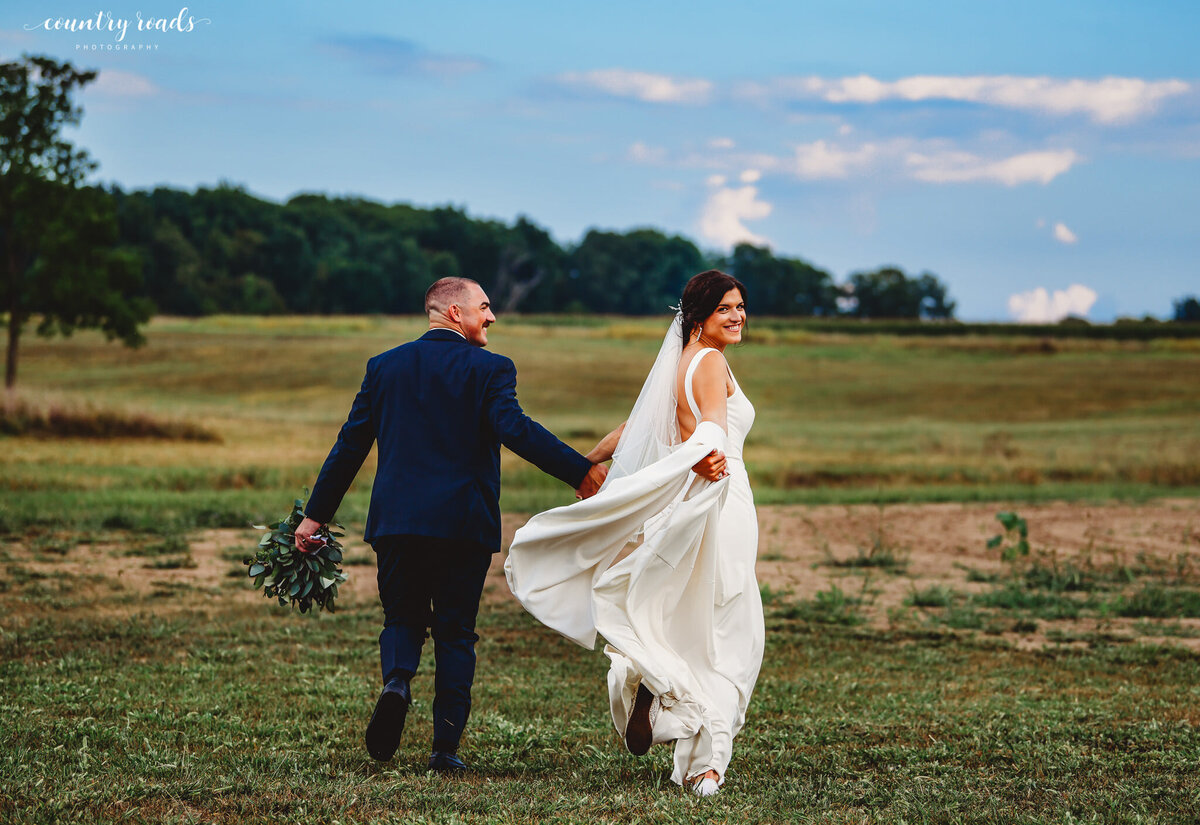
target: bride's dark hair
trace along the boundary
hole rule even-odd
[[[747,292],[745,286],[737,278],[716,269],[702,272],[692,277],[684,288],[680,304],[682,319],[682,328],[683,344],[687,346],[696,328],[715,311],[725,294],[733,289],[739,290],[743,301],[747,301]]]

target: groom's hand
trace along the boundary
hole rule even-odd
[[[596,463],[592,466],[580,486],[576,491],[576,498],[581,500],[589,498],[597,493],[607,475],[607,467],[603,464]]]
[[[309,538],[320,528],[321,524],[313,519],[306,516],[299,526],[296,527],[295,534],[295,541],[297,549],[302,551],[306,551],[306,544]]]
[[[718,481],[726,475],[726,461],[725,454],[717,450],[713,450],[699,462],[693,466],[692,470],[700,476],[712,482]]]

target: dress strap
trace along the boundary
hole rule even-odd
[[[685,394],[688,405],[698,424],[701,419],[701,413],[695,400],[692,388],[692,379],[697,368],[702,358],[710,352],[718,352],[713,348],[703,348],[694,356],[686,369],[684,383]]]

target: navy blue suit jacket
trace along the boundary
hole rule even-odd
[[[455,331],[434,328],[418,339],[371,358],[347,419],[318,476],[305,510],[308,516],[322,523],[330,522],[373,443],[378,442],[378,464],[364,536],[368,543],[386,535],[417,535],[471,541],[494,553],[500,549],[500,444],[572,487],[578,487],[592,465],[588,460],[524,414],[516,398],[516,371],[512,360],[473,345]]]

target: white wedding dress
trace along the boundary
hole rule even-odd
[[[691,437],[665,457],[608,485],[592,498],[534,516],[515,536],[504,567],[511,590],[525,608],[543,623],[591,650],[598,632],[605,638],[611,711],[615,727],[622,736],[640,683],[657,696],[652,723],[654,743],[675,742],[673,781],[680,784],[709,770],[717,771],[723,783],[734,739],[744,723],[746,710],[761,664],[764,640],[762,604],[754,569],[757,549],[757,519],[741,449],[754,418],[754,408],[734,379],[735,392],[727,399],[727,433],[712,421],[702,421]],[[726,452],[728,476],[713,484],[695,475],[689,468],[715,448]],[[697,352],[685,373],[685,397],[698,422],[700,417],[690,384],[700,359],[717,350],[707,349]],[[641,532],[643,543],[616,565],[612,560]]]

